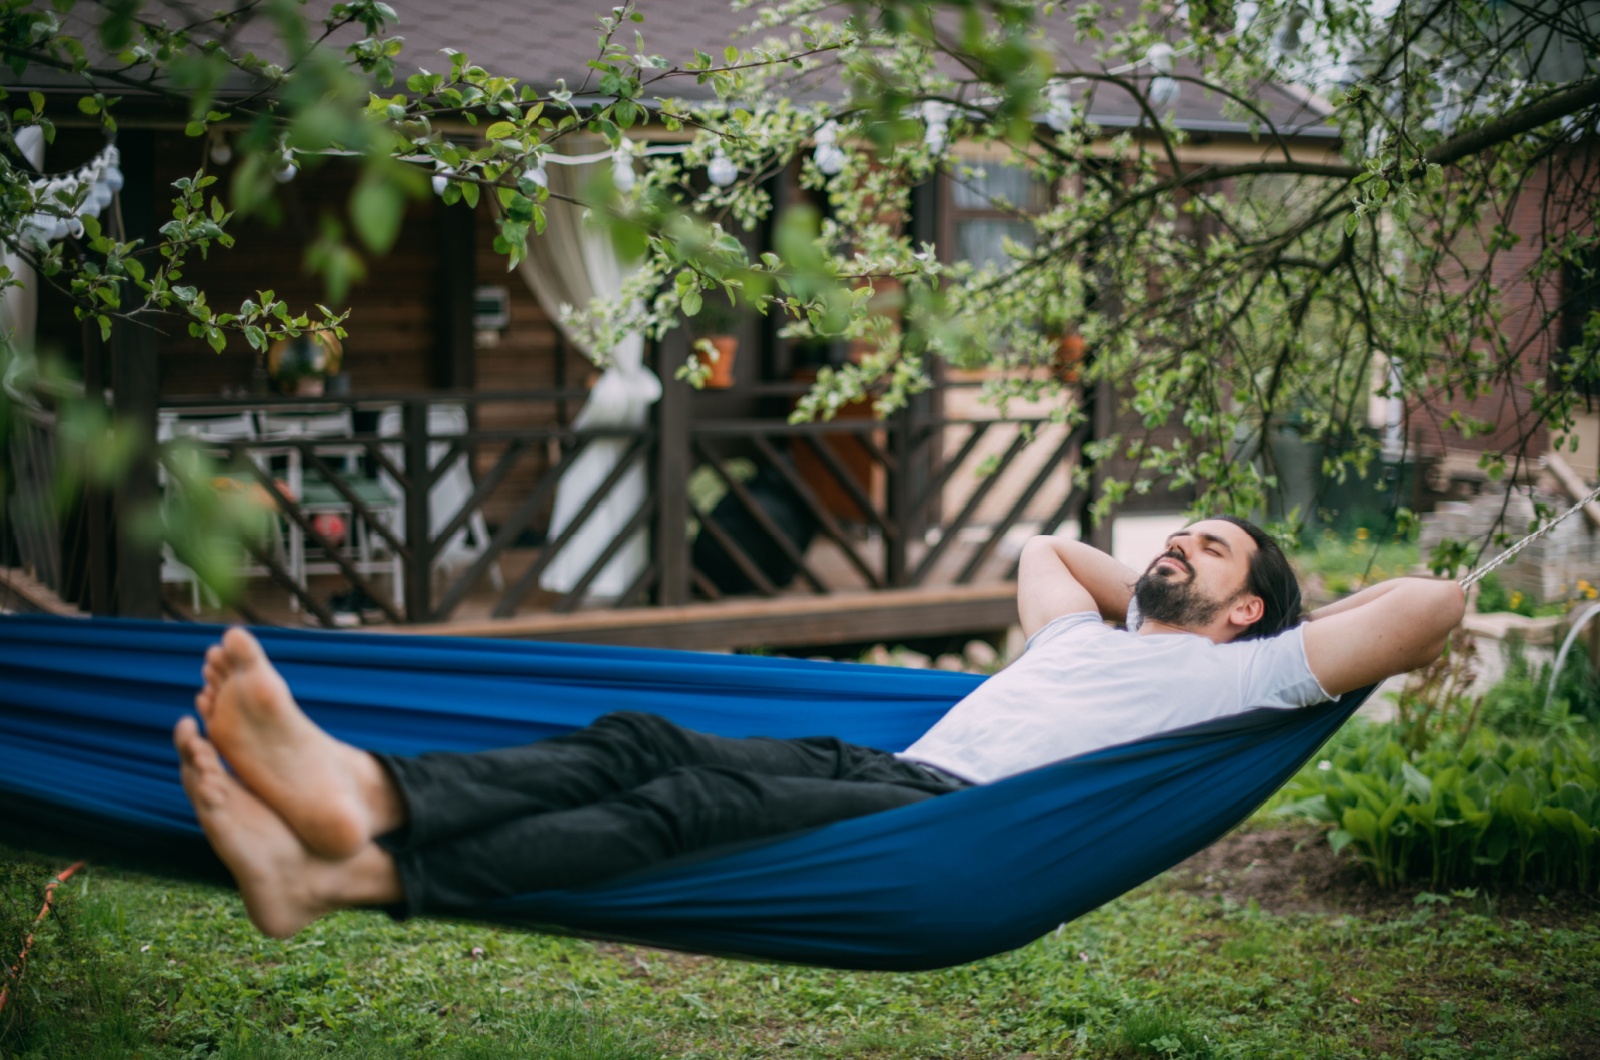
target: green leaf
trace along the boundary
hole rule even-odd
[[[734,45],[731,44],[725,47],[724,54],[724,60],[726,65],[732,65],[738,62],[739,54],[739,49]]]
[[[702,295],[699,289],[695,288],[688,291],[683,294],[680,302],[683,313],[690,318],[698,315],[702,307]]]
[[[394,244],[399,232],[405,209],[404,195],[398,187],[387,181],[379,174],[368,169],[352,192],[350,204],[351,219],[357,235],[368,248],[378,254],[386,253]]]

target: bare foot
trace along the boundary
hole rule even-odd
[[[243,783],[286,823],[312,853],[328,859],[348,857],[375,836],[399,826],[399,801],[386,774],[372,756],[331,737],[305,715],[256,639],[243,629],[229,629],[221,644],[207,652],[203,673],[207,683],[195,700],[211,741]]]
[[[184,717],[174,730],[174,742],[180,753],[182,782],[208,840],[235,878],[251,920],[262,933],[278,938],[287,938],[333,908],[318,901],[311,889],[325,865],[313,856],[284,821],[225,771],[213,745],[201,736],[193,718]]]

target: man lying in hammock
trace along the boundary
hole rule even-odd
[[[590,884],[719,844],[761,838],[915,803],[1095,750],[1255,708],[1294,708],[1316,703],[1434,660],[1463,614],[1463,591],[1452,581],[1405,577],[1371,587],[1300,620],[1300,593],[1286,559],[1267,534],[1243,521],[1215,517],[1179,530],[1142,575],[1081,542],[1040,536],[1026,544],[1019,569],[1019,611],[1028,646],[1023,655],[960,702],[909,748],[897,755],[828,738],[733,739],[693,732],[651,715],[618,712],[580,731],[527,746],[476,753],[437,753],[408,758],[368,753],[331,738],[304,714],[254,638],[237,628],[207,652],[197,706],[206,734],[187,716],[175,728],[183,783],[212,846],[235,876],[251,919],[264,933],[284,938],[335,909],[375,905],[405,915],[463,913],[503,896]],[[1136,633],[1109,628],[1131,618]]]

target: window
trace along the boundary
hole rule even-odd
[[[1580,251],[1578,262],[1568,262],[1563,269],[1562,302],[1556,348],[1552,356],[1552,365],[1576,364],[1581,375],[1573,381],[1574,390],[1588,397],[1600,397],[1600,345],[1585,345],[1585,330],[1592,314],[1600,311],[1600,246],[1591,246]]]
[[[976,267],[1006,262],[1008,256],[1004,249],[1007,238],[1021,247],[1032,248],[1035,231],[1025,215],[1035,214],[1050,206],[1050,186],[1023,169],[998,162],[985,163],[970,163],[972,170],[968,175],[955,174],[951,178],[952,256],[954,260],[971,262]]]

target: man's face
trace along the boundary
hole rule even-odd
[[[1197,631],[1210,625],[1222,611],[1246,592],[1249,564],[1257,546],[1246,531],[1230,522],[1208,520],[1193,524],[1170,536],[1162,553],[1156,557],[1135,585],[1135,596],[1143,618],[1168,625]]]

